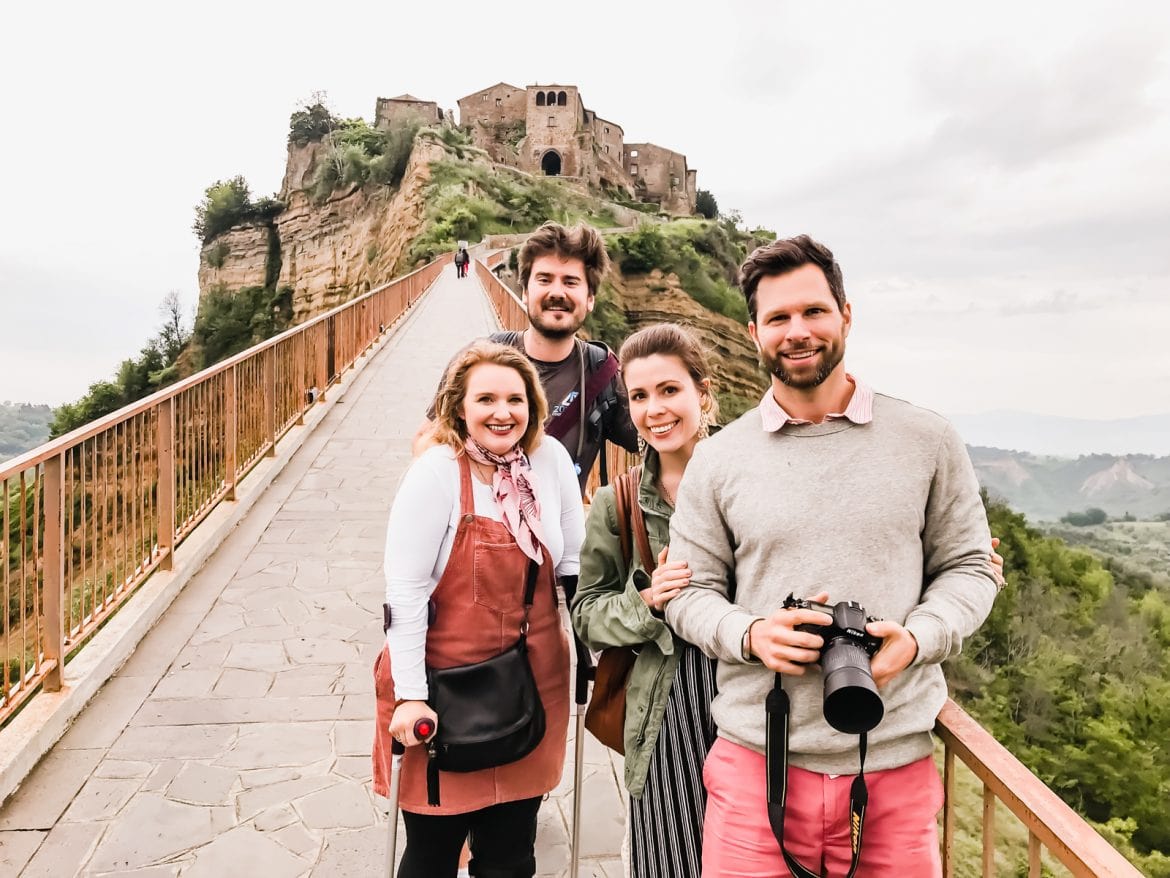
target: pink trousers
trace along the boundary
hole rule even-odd
[[[708,794],[703,837],[702,878],[773,878],[790,875],[767,818],[765,756],[719,737],[707,757],[703,777]],[[866,773],[869,802],[865,818],[861,856],[856,877],[938,878],[942,872],[936,819],[944,801],[941,780],[930,756],[898,768]],[[808,870],[829,878],[844,878],[851,862],[849,822],[849,797],[853,776],[832,777],[790,766],[785,823],[785,847]]]

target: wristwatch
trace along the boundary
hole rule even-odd
[[[752,626],[757,622],[763,619],[757,618],[751,621],[746,628],[741,641],[741,657],[744,663],[761,664],[760,660],[751,652],[750,643],[750,635]]]

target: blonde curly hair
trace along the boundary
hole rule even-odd
[[[519,373],[525,386],[528,408],[528,425],[518,444],[526,454],[530,454],[539,446],[548,412],[548,403],[535,368],[526,356],[511,346],[489,341],[477,341],[458,354],[449,366],[442,386],[435,400],[435,418],[432,435],[435,442],[447,445],[459,452],[463,451],[467,437],[467,426],[462,414],[462,408],[467,390],[468,375],[474,367],[483,363],[490,363],[514,369]]]

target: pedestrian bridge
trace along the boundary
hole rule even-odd
[[[372,665],[381,645],[382,561],[385,521],[398,479],[410,461],[410,441],[448,357],[465,342],[501,327],[525,326],[524,309],[489,270],[503,254],[480,252],[470,277],[461,280],[445,258],[0,467],[3,508],[0,646],[0,876],[295,876],[374,875],[385,869],[386,803],[370,791],[370,757],[374,714]],[[1076,875],[1138,876],[1133,868],[957,707],[949,704],[939,722],[940,759],[945,768],[944,861],[950,877],[962,845],[973,845],[984,875],[1013,874],[1021,857],[1032,876],[1057,863]],[[620,877],[625,808],[620,760],[590,738],[584,746],[579,875]],[[574,743],[570,739],[565,778],[541,811],[537,857],[540,875],[569,875]]]

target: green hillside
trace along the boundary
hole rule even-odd
[[[49,425],[53,416],[52,408],[46,405],[36,405],[3,401],[0,405],[0,462],[13,458],[45,442],[49,437]]]

